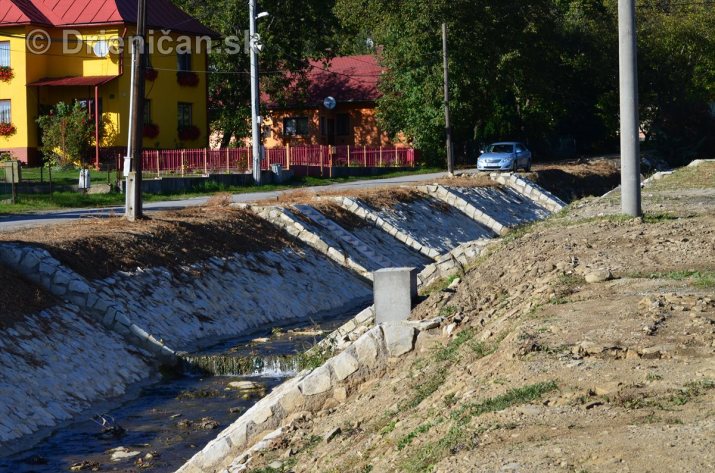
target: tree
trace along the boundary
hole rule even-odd
[[[83,164],[91,149],[94,138],[95,126],[93,121],[89,116],[87,109],[79,101],[70,106],[61,101],[52,109],[48,115],[40,116],[37,120],[42,132],[42,149],[46,161],[53,165]]]
[[[334,0],[306,0],[299,2],[287,0],[266,0],[260,3],[260,9],[270,12],[270,17],[259,21],[258,28],[264,48],[260,55],[261,79],[261,91],[269,93],[274,101],[281,102],[287,99],[286,94],[292,81],[286,74],[296,77],[304,76],[309,67],[309,60],[329,57],[334,54],[338,23],[332,13]],[[223,132],[222,146],[227,146],[232,136],[240,138],[250,136],[250,90],[249,57],[242,49],[237,53],[221,48],[214,48],[210,56],[209,81],[209,112],[212,130]],[[195,0],[179,0],[178,4],[186,11],[225,37],[232,36],[244,37],[244,31],[248,29],[248,2],[229,0],[214,0],[210,2]]]
[[[618,125],[618,65],[617,0],[435,0],[428,2],[413,0],[336,0],[335,12],[342,25],[350,31],[368,31],[379,46],[381,60],[387,71],[380,83],[382,94],[377,110],[382,126],[394,136],[401,132],[432,162],[444,162],[444,145],[440,25],[444,21],[449,27],[451,107],[455,141],[470,144],[501,139],[517,139],[527,141],[540,155],[555,156],[564,137],[576,142],[577,153],[616,149]],[[684,2],[665,0],[640,0],[638,10],[641,89],[641,114],[648,140],[670,158],[705,152],[715,139],[709,104],[715,102],[714,1]]]

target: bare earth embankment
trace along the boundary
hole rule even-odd
[[[340,472],[469,472],[473,471],[666,472],[715,471],[715,299],[715,164],[711,162],[682,170],[644,189],[645,218],[635,219],[618,216],[618,195],[577,201],[569,209],[545,221],[511,233],[447,290],[434,289],[412,314],[415,319],[444,316],[448,320],[433,332],[432,346],[395,362],[387,376],[363,386],[343,404],[317,415],[293,415],[286,429],[289,433],[253,463],[251,471]]]

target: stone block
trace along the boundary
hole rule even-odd
[[[330,372],[327,366],[321,366],[305,377],[306,378],[300,383],[299,388],[304,395],[309,396],[325,393],[332,388],[331,381]]]
[[[283,410],[288,413],[297,411],[302,409],[305,401],[304,397],[300,390],[296,387],[292,387],[286,391],[280,399],[280,404]]]
[[[357,359],[347,351],[345,351],[331,360],[330,364],[337,380],[342,381],[358,370],[359,366]]]
[[[399,357],[413,350],[414,349],[415,337],[417,332],[414,327],[399,323],[389,323],[382,326],[383,328],[385,342],[389,355],[393,357]]]
[[[377,338],[381,338],[382,336],[381,327],[378,326],[372,329],[357,340],[354,344],[354,348],[356,356],[360,364],[369,367],[374,366],[378,357],[379,349]]]
[[[417,294],[417,272],[415,268],[386,268],[373,272],[374,290],[374,303],[377,323],[395,322],[409,319],[412,307],[412,300]]]

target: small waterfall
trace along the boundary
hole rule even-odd
[[[198,372],[218,376],[254,376],[277,377],[287,377],[295,375],[298,371],[299,357],[294,355],[252,356],[242,356],[218,354],[214,355],[186,355],[182,357],[184,372]]]

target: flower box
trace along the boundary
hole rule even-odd
[[[159,72],[156,69],[152,68],[147,68],[145,71],[145,80],[148,81],[155,81],[158,76]]]
[[[182,86],[191,87],[196,87],[199,83],[199,77],[196,73],[189,71],[178,71],[177,74],[177,82]]]
[[[143,128],[143,135],[145,138],[149,138],[151,139],[156,138],[159,134],[160,131],[158,125],[154,124],[145,124]]]
[[[16,128],[13,124],[9,123],[0,123],[0,136],[10,136],[14,134],[16,132]]]
[[[0,66],[0,81],[4,82],[8,82],[14,78],[14,73],[12,68],[8,66]]]
[[[198,127],[192,125],[192,126],[182,128],[178,129],[179,137],[182,141],[193,141],[198,139],[202,135]]]

